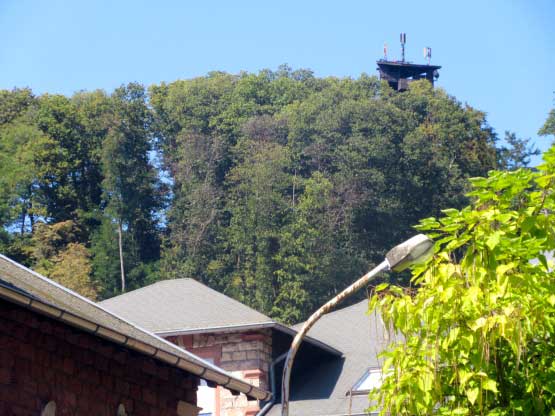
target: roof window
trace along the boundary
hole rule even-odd
[[[367,394],[370,390],[375,389],[381,387],[382,381],[382,372],[381,368],[377,367],[372,367],[367,369],[363,376],[357,381],[349,393],[352,394]]]

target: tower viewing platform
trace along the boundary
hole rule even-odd
[[[408,89],[410,82],[421,79],[426,79],[432,83],[439,78],[439,70],[441,66],[430,64],[431,56],[431,48],[427,47],[424,50],[424,55],[428,60],[428,64],[416,64],[405,61],[405,48],[406,36],[403,32],[401,35],[402,57],[401,61],[387,60],[387,46],[384,46],[384,58],[377,61],[378,68],[380,79],[387,81],[392,88],[398,91],[403,91]]]

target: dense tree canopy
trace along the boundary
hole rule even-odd
[[[193,276],[267,313],[290,322],[298,320],[377,260],[387,248],[406,237],[418,219],[438,212],[442,207],[463,205],[466,177],[484,174],[496,166],[495,136],[486,123],[484,114],[461,104],[441,90],[435,90],[426,82],[414,83],[410,91],[402,94],[395,93],[375,78],[362,75],[359,79],[316,79],[309,71],[295,72],[283,67],[280,71],[232,76],[215,72],[204,78],[151,87],[151,98],[166,168],[173,180],[173,200],[168,215],[168,237],[163,256],[163,275]]]
[[[308,312],[380,259],[386,249],[406,237],[418,219],[437,214],[441,208],[465,206],[468,177],[485,175],[490,168],[524,166],[531,149],[517,137],[506,149],[496,149],[496,135],[488,125],[484,113],[463,104],[425,81],[414,82],[408,92],[397,93],[375,78],[363,75],[357,79],[317,78],[309,70],[293,70],[283,65],[277,70],[233,75],[216,71],[204,77],[145,87],[137,84],[126,84],[109,95],[102,91],[80,92],[70,97],[46,94],[36,97],[27,88],[0,92],[0,249],[7,254],[56,278],[65,274],[68,265],[80,264],[90,288],[100,299],[119,293],[125,281],[127,291],[161,278],[193,277],[287,323],[302,320]],[[56,239],[56,249],[37,256],[38,247],[47,247],[45,235]],[[75,232],[60,234],[61,224],[71,224]]]
[[[144,87],[130,83],[109,95],[101,91],[80,92],[71,97],[45,94],[37,98],[28,90],[1,91],[0,112],[0,222],[4,233],[0,235],[0,248],[2,252],[56,279],[90,297],[113,295],[118,289],[119,270],[112,274],[114,261],[118,265],[118,249],[113,250],[117,221],[121,216],[126,251],[129,255],[129,272],[134,278],[130,287],[139,287],[147,281],[145,269],[155,273],[160,252],[159,233],[155,216],[162,196],[156,194],[157,175],[149,161],[152,133],[146,120],[151,118],[151,110],[147,107]],[[127,209],[124,216],[115,201],[122,190],[113,186],[121,180],[127,185],[123,206]],[[118,146],[118,138],[129,142]],[[122,161],[127,170],[117,164]]]

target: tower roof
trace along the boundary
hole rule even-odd
[[[437,65],[421,64],[416,64],[407,62],[395,61],[389,61],[381,59],[377,61],[378,68],[405,68],[409,71],[417,72],[422,73],[426,72],[430,70],[436,70],[442,67]]]
[[[437,65],[423,64],[416,64],[400,61],[396,61],[378,60],[377,62],[380,79],[387,81],[392,88],[399,91],[402,91],[407,89],[410,82],[421,79],[426,79],[433,84],[435,79],[439,76],[438,71],[441,67]]]

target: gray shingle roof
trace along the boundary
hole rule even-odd
[[[102,301],[100,305],[133,322],[161,336],[207,332],[216,332],[222,330],[244,330],[264,328],[271,328],[294,337],[296,331],[273,320],[269,317],[193,279],[184,278],[159,281],[151,285]],[[340,356],[341,352],[312,337],[307,337],[306,341],[336,356]]]
[[[343,359],[336,359],[323,363],[316,363],[297,376],[297,380],[292,380],[290,411],[290,416],[314,416],[349,415],[366,414],[365,410],[369,405],[367,395],[346,395],[349,391],[362,376],[369,367],[380,367],[377,356],[388,342],[387,335],[380,318],[375,314],[367,315],[368,301],[364,300],[356,304],[323,316],[309,332],[310,336],[336,348],[344,353]],[[268,416],[279,416],[282,407],[278,404],[269,409]]]
[[[0,297],[61,321],[67,324],[92,333],[128,348],[133,349],[165,363],[197,375],[202,378],[212,381],[231,390],[241,392],[258,399],[265,400],[269,398],[269,393],[233,376],[187,351],[176,346],[85,298],[5,257],[0,254]]]
[[[256,325],[274,322],[271,318],[231,298],[212,289],[193,279],[175,279],[160,281],[151,285],[112,298],[99,303],[104,307],[158,334],[224,327],[248,325]]]

